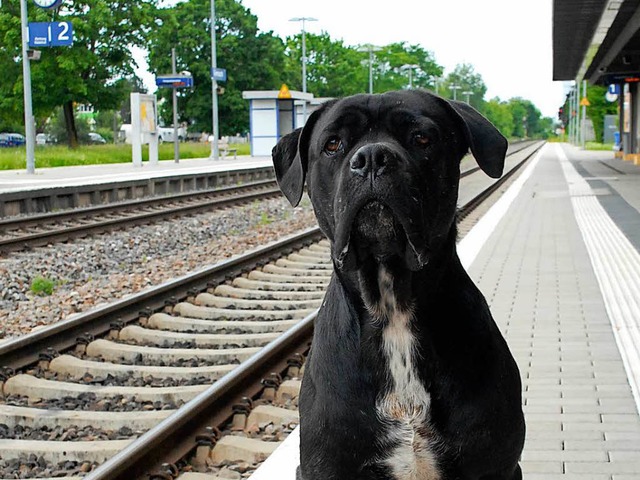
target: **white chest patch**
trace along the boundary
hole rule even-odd
[[[383,351],[389,369],[391,386],[387,394],[377,402],[377,410],[380,420],[388,425],[387,438],[394,446],[393,450],[382,460],[391,470],[396,480],[438,480],[440,477],[434,452],[437,440],[429,424],[430,397],[419,377],[414,364],[416,353],[415,337],[411,330],[413,315],[411,310],[406,311],[399,309],[393,291],[393,278],[385,269],[380,268],[378,280],[381,296],[380,303],[370,310],[378,320],[384,320],[382,333]]]

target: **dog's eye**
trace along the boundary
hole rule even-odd
[[[420,147],[425,147],[429,145],[430,144],[430,140],[426,135],[419,133],[415,133],[413,136],[413,140],[416,145]]]
[[[325,143],[324,150],[327,155],[333,155],[337,153],[342,147],[342,143],[340,139],[337,137],[332,137]]]

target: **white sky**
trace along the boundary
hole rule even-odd
[[[333,39],[341,39],[348,45],[367,44],[382,45],[402,41],[420,45],[434,53],[436,61],[445,67],[445,75],[450,72],[460,63],[471,63],[487,85],[487,100],[497,95],[504,100],[518,95],[531,100],[545,116],[556,117],[559,106],[564,103],[564,83],[552,81],[552,0],[378,0],[242,0],[243,5],[258,17],[260,29],[285,37],[299,32],[302,24],[288,21],[292,17],[314,17],[319,21],[307,23],[307,30],[316,33],[327,31]]]
[[[242,0],[242,4],[258,17],[258,25],[261,31],[271,31],[283,38],[300,32],[301,23],[288,21],[293,17],[315,17],[318,22],[307,22],[307,31],[314,33],[325,31],[334,39],[341,39],[348,45],[367,44],[382,45],[403,41],[419,45],[433,52],[437,62],[445,67],[445,76],[460,63],[471,63],[487,85],[486,100],[497,96],[504,100],[517,96],[531,100],[544,115],[555,118],[560,105],[564,103],[564,82],[552,82],[552,0],[378,0]],[[232,73],[233,65],[218,65]]]

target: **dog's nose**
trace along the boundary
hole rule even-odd
[[[391,151],[384,145],[380,144],[369,144],[358,149],[350,160],[350,169],[353,174],[364,177],[371,175],[375,178],[392,169],[395,164],[395,157]]]

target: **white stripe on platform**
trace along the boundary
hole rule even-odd
[[[465,268],[469,268],[479,252],[495,228],[519,193],[522,187],[533,171],[547,145],[545,145],[536,155],[529,165],[500,198],[457,245],[457,250],[462,263]],[[278,449],[251,475],[250,480],[295,480],[297,467],[299,463],[299,444],[300,436],[298,426],[284,441]]]
[[[283,442],[267,459],[250,477],[250,480],[296,480],[296,470],[300,462],[299,457],[299,444],[300,436],[299,427],[296,427]]]
[[[556,145],[556,152],[568,184],[574,213],[589,255],[601,291],[617,345],[621,355],[638,411],[640,414],[640,303],[639,299],[640,285],[640,255],[634,247],[609,216],[601,205],[587,181],[576,171],[560,145]]]
[[[460,240],[457,246],[457,251],[462,264],[468,270],[487,240],[506,213],[508,209],[521,190],[524,184],[531,175],[548,144],[545,144],[526,168],[489,210],[474,226],[465,237]]]

